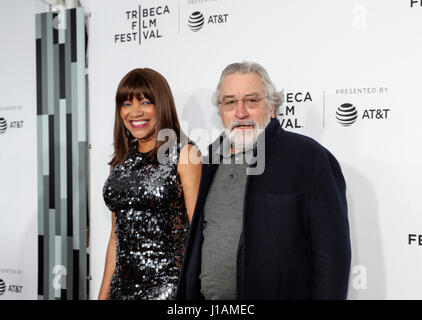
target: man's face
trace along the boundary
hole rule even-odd
[[[266,94],[264,90],[260,76],[255,73],[249,73],[245,74],[231,74],[226,76],[221,84],[220,89],[219,104],[221,118],[227,134],[230,138],[233,146],[237,149],[247,149],[251,148],[256,139],[258,129],[264,129],[269,122],[270,117],[275,117],[274,111],[269,108],[265,100]]]

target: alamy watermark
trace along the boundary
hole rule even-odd
[[[157,141],[165,141],[158,150],[157,155],[157,161],[161,164],[173,163],[176,161],[181,164],[186,164],[191,163],[198,164],[201,162],[204,164],[228,164],[232,163],[231,155],[241,155],[234,158],[235,164],[247,164],[247,175],[259,175],[263,173],[265,169],[265,129],[246,129],[237,134],[230,137],[230,130],[225,129],[222,133],[220,129],[214,129],[210,132],[203,129],[195,129],[188,133],[189,135],[200,139],[201,142],[211,143],[212,137],[218,136],[217,141],[211,145],[211,151],[207,156],[201,157],[198,153],[198,149],[194,148],[190,149],[187,157],[182,157],[178,158],[176,151],[177,139],[177,135],[175,131],[171,129],[163,129],[158,132]],[[184,137],[181,131],[179,136]]]

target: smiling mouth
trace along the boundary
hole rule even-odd
[[[148,124],[149,120],[140,120],[136,121],[130,121],[130,122],[132,126],[132,127],[136,128],[140,128],[144,127]]]

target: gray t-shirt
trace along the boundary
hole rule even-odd
[[[242,153],[232,156],[230,164],[221,163],[217,170],[209,191],[204,207],[204,226],[203,230],[204,240],[202,246],[202,250],[201,273],[199,277],[201,282],[201,292],[207,300],[223,299],[230,300],[236,299],[236,272],[237,252],[240,236],[242,229],[244,195],[246,182],[246,165],[244,159],[241,164],[235,163],[235,157],[243,156]]]

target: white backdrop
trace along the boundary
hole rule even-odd
[[[40,0],[9,0],[0,2],[0,144],[0,272],[0,300],[31,299],[37,299],[38,260],[37,251],[37,165],[36,98],[36,71],[35,18],[36,13],[48,11],[48,6]]]
[[[271,1],[264,0],[127,0],[111,2],[84,1],[89,14],[89,142],[91,146],[89,157],[90,174],[89,195],[90,202],[91,298],[96,299],[101,282],[110,227],[111,216],[102,199],[102,188],[109,171],[107,164],[113,151],[112,146],[114,111],[114,97],[118,82],[130,70],[137,67],[148,67],[157,70],[167,78],[175,96],[179,120],[188,122],[189,134],[200,146],[203,152],[210,141],[196,139],[195,129],[211,130],[222,126],[210,99],[222,70],[227,64],[241,60],[256,61],[265,67],[279,89],[285,88],[287,102],[281,109],[286,129],[311,136],[328,148],[340,161],[346,180],[353,255],[348,299],[422,299],[421,283],[422,247],[417,241],[409,241],[409,234],[422,235],[421,210],[417,202],[422,186],[422,154],[418,147],[422,138],[419,122],[422,115],[420,94],[422,85],[422,6],[407,0],[392,1],[368,0]],[[355,123],[345,128],[336,118],[336,112],[345,102],[353,105],[358,115]],[[202,14],[203,27],[195,32],[189,28],[200,24]]]

